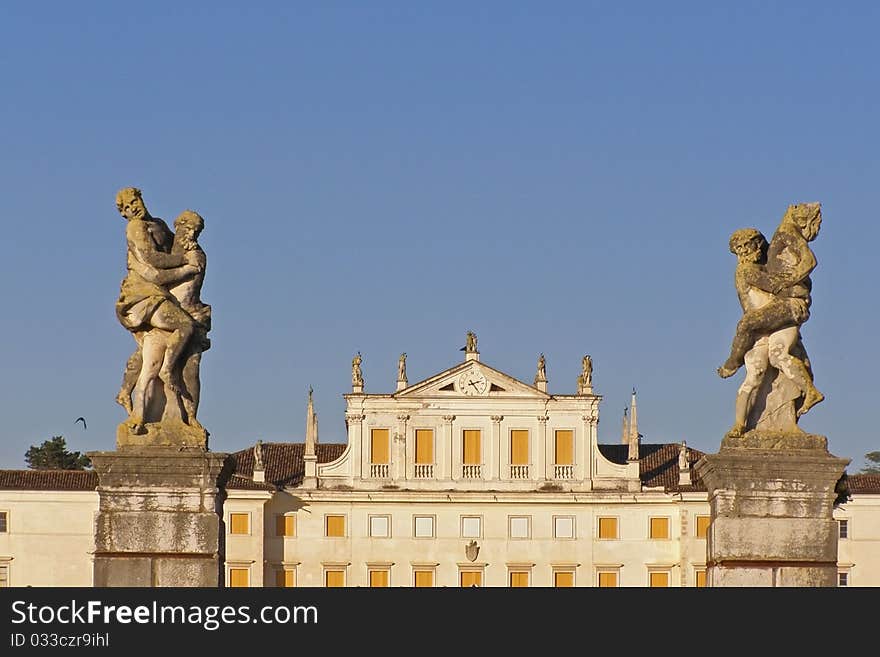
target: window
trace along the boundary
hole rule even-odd
[[[848,572],[838,572],[838,587],[846,587],[849,585],[848,580]]]
[[[839,539],[848,539],[848,520],[838,520],[839,530]]]
[[[388,569],[370,569],[368,573],[369,579],[369,587],[389,587],[389,582],[390,578]]]
[[[510,435],[510,465],[529,465],[529,430],[511,430]]]
[[[415,447],[416,453],[415,464],[434,464],[434,432],[430,429],[417,429],[415,432]]]
[[[390,537],[390,516],[386,515],[379,516],[369,516],[369,536],[376,538],[386,538]]]
[[[605,588],[614,588],[618,587],[618,572],[615,570],[603,570],[597,572],[597,579],[598,587]]]
[[[460,572],[460,587],[478,587],[482,586],[482,571],[476,570],[464,570]]]
[[[371,463],[378,464],[389,464],[389,429],[371,429]]]
[[[434,516],[414,516],[414,536],[418,538],[434,538]]]
[[[249,587],[249,568],[237,567],[229,567],[229,587]]]
[[[530,574],[528,570],[511,570],[509,573],[509,586],[513,588],[525,588],[529,587],[529,576]]]
[[[463,516],[461,518],[461,536],[465,538],[477,538],[481,537],[481,517]]]
[[[326,588],[345,587],[345,570],[341,569],[326,569],[324,579]]]
[[[618,539],[618,519],[615,517],[600,517],[598,520],[598,537],[601,539]]]
[[[231,534],[241,535],[245,535],[249,534],[249,513],[230,513],[229,518],[229,530]]]
[[[463,464],[468,465],[474,465],[481,464],[481,430],[463,430]]]
[[[649,571],[649,587],[670,587],[670,573],[667,571]]]
[[[695,572],[695,587],[707,587],[707,571],[704,569],[696,569]]]
[[[276,516],[276,536],[293,537],[295,536],[295,523],[296,517],[293,515],[282,515],[280,514]]]
[[[8,511],[0,511],[0,533],[8,533]]]
[[[553,587],[562,588],[574,587],[574,572],[570,571],[554,571],[553,576]]]
[[[652,539],[669,539],[670,535],[669,526],[671,520],[667,517],[650,517],[649,536]]]
[[[291,569],[280,569],[276,571],[276,587],[281,588],[291,588],[296,586],[295,570]]]
[[[555,430],[555,465],[573,465],[573,449],[574,443],[572,430]]]
[[[325,536],[330,537],[345,537],[345,515],[325,515]]]
[[[9,565],[0,565],[0,588],[5,588],[9,587]]]
[[[574,516],[555,516],[553,519],[553,524],[554,538],[569,539],[574,539]]]
[[[434,586],[434,570],[414,570],[414,586],[417,588],[430,588]]]
[[[696,518],[696,536],[699,538],[706,538],[708,534],[708,531],[710,523],[710,516],[702,515],[697,515]]]
[[[530,536],[530,516],[509,516],[509,536],[513,539],[528,539]]]

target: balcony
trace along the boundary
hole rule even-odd
[[[554,467],[554,478],[558,480],[564,480],[573,479],[574,474],[573,470],[574,466],[570,464],[566,465],[562,465],[556,464]]]
[[[482,479],[481,468],[481,464],[464,464],[462,467],[462,475],[463,479]]]
[[[433,473],[434,469],[434,464],[414,464],[414,478],[419,479],[430,479],[434,477]]]
[[[389,476],[389,464],[385,463],[370,463],[370,477],[380,479],[387,479]]]
[[[529,479],[529,465],[510,465],[510,478],[514,480],[524,480]]]

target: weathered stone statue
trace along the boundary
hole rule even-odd
[[[201,353],[211,347],[207,334],[210,329],[211,309],[200,297],[206,266],[206,256],[197,240],[205,225],[202,217],[190,210],[184,211],[175,222],[174,234],[164,221],[148,214],[140,189],[126,188],[119,191],[116,198],[117,208],[126,220],[127,274],[121,285],[115,311],[120,323],[133,334],[137,347],[128,361],[117,400],[129,413],[128,419],[120,425],[117,434],[117,445],[189,446],[206,448],[208,434],[197,419],[200,390],[199,374]]]
[[[466,342],[465,351],[468,353],[475,353],[477,350],[477,338],[476,334],[472,331],[468,331],[466,335]]]
[[[593,367],[592,360],[590,355],[585,355],[582,360],[582,370],[577,380],[577,388],[579,394],[590,394],[592,390],[592,375]]]
[[[399,358],[398,367],[398,381],[407,381],[406,368],[406,353],[402,353]]]
[[[546,372],[546,363],[545,358],[543,353],[539,355],[537,364],[537,368],[536,375],[534,380],[535,384],[547,381]]]
[[[362,357],[359,351],[352,360],[352,387],[361,387],[364,385],[364,381],[361,368]]]
[[[811,300],[811,274],[817,263],[809,244],[818,234],[821,222],[821,209],[818,203],[790,205],[769,245],[759,230],[751,228],[735,231],[730,238],[730,251],[739,258],[735,274],[735,286],[743,310],[728,358],[717,371],[724,379],[731,376],[745,364],[746,376],[737,393],[734,424],[728,434],[729,439],[738,439],[748,434],[763,441],[805,433],[797,426],[797,419],[825,397],[814,387],[811,367],[800,336],[800,326],[808,319]]]

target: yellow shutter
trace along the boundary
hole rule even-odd
[[[696,587],[706,587],[706,570],[700,570],[695,573],[696,577],[696,581],[695,583]]]
[[[325,586],[329,588],[332,587],[345,587],[345,572],[342,570],[327,570],[325,573]]]
[[[415,578],[414,576],[415,587],[422,588],[422,587],[427,588],[433,587],[433,571],[424,570],[426,571],[415,571]]]
[[[371,429],[371,462],[375,464],[385,464],[389,463],[389,429]]]
[[[650,587],[669,587],[669,572],[650,572]]]
[[[557,430],[555,433],[555,456],[556,458],[555,463],[558,465],[573,465],[573,430]]]
[[[461,587],[469,587],[476,586],[478,587],[482,585],[481,571],[461,571]]]
[[[386,570],[371,570],[369,573],[369,587],[389,587],[389,572]]]
[[[434,464],[434,434],[433,430],[427,429],[418,429],[415,431],[416,451],[416,464]]]
[[[556,571],[558,572],[554,572],[554,587],[574,587],[574,573],[572,572]]]
[[[655,539],[669,539],[669,518],[663,517],[652,517],[650,520],[650,538]]]
[[[707,538],[708,530],[710,522],[710,516],[697,516],[696,521],[696,536],[702,538]]]
[[[276,536],[288,536],[290,537],[295,536],[295,516],[289,515],[278,515],[276,518]]]
[[[599,587],[618,587],[618,581],[617,572],[599,572]]]
[[[481,434],[480,430],[463,430],[463,463],[469,465],[481,463]]]
[[[338,515],[328,515],[326,518],[326,535],[329,537],[345,537],[345,520],[344,516]]]
[[[511,430],[511,465],[528,465],[529,461],[529,434],[528,430]]]
[[[230,513],[230,534],[248,534],[249,530],[248,513]]]
[[[230,587],[249,587],[249,570],[245,568],[230,568],[229,573],[229,577]]]
[[[617,518],[609,517],[599,518],[599,539],[614,539],[618,538],[617,523]]]
[[[278,570],[276,573],[276,587],[283,588],[295,587],[295,570]]]
[[[525,571],[519,571],[515,572],[510,572],[510,587],[518,588],[521,587],[529,587],[529,573]]]

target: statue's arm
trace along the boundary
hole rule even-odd
[[[178,267],[184,264],[184,257],[177,253],[164,253],[156,248],[144,222],[140,221],[130,221],[126,229],[127,242],[130,251],[138,261],[160,269],[168,269]]]
[[[139,261],[135,258],[131,259],[131,269],[133,270],[146,280],[161,286],[166,286],[178,283],[193,277],[200,272],[199,268],[189,264],[168,269],[158,269],[152,266]]]

